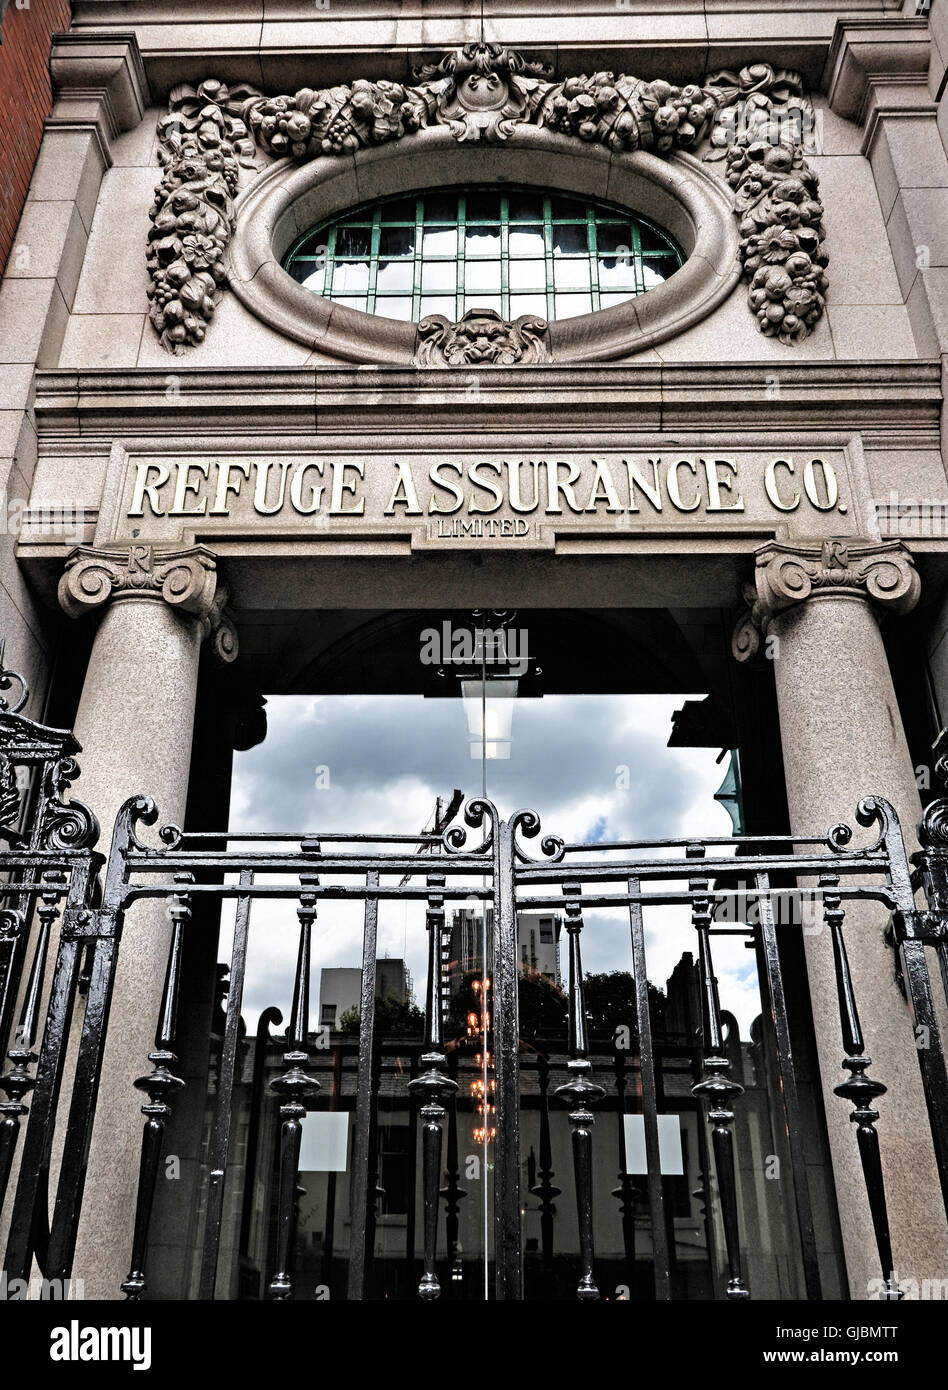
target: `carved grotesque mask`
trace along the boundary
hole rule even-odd
[[[517,347],[511,343],[510,327],[493,311],[482,311],[474,310],[467,313],[458,325],[454,338],[446,355],[453,364],[468,363],[515,362],[521,354]]]
[[[546,321],[531,315],[523,316],[513,323],[507,322],[495,310],[474,308],[466,312],[456,324],[451,324],[441,315],[431,315],[419,323],[419,344],[415,360],[417,364],[455,367],[489,365],[512,365],[519,362],[535,362],[546,357],[546,349],[542,339],[547,329]]]

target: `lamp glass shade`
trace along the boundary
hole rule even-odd
[[[468,741],[472,760],[510,758],[513,702],[517,695],[518,681],[509,679],[462,680],[461,687],[468,725]]]

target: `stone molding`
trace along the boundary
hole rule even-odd
[[[447,54],[439,64],[416,68],[416,84],[356,79],[353,84],[268,98],[246,83],[232,89],[216,78],[172,89],[168,114],[159,120],[159,155],[165,171],[156,192],[148,252],[150,317],[162,343],[172,353],[202,341],[226,277],[224,257],[233,234],[239,164],[252,164],[255,149],[297,162],[352,155],[441,126],[460,144],[503,143],[524,126],[539,129],[619,155],[642,153],[664,157],[711,141],[705,159],[726,159],[725,180],[735,192],[735,209],[740,219],[740,261],[761,332],[788,344],[804,338],[822,314],[826,287],[824,237],[817,179],[803,156],[803,140],[814,115],[799,74],[763,63],[708,75],[702,85],[643,80],[627,74],[601,73],[552,81],[550,69],[496,44],[471,44]]]
[[[149,102],[148,84],[136,36],[133,32],[100,34],[71,31],[53,35],[50,54],[50,69],[55,97],[53,111],[46,124],[54,128],[93,123],[105,146],[121,132],[134,129],[141,121]]]
[[[895,15],[891,17],[838,19],[826,65],[824,81],[829,107],[840,116],[864,124],[876,99],[876,88],[904,84],[924,86],[928,76],[931,40],[928,19]]]
[[[919,360],[839,362],[801,358],[782,369],[780,396],[766,394],[773,362],[673,362],[583,366],[555,365],[523,366],[513,378],[508,370],[485,368],[478,374],[478,395],[473,399],[462,374],[435,373],[421,377],[411,367],[371,369],[349,366],[191,369],[174,410],[184,432],[192,439],[219,440],[221,432],[257,438],[313,431],[313,401],[318,397],[322,427],[359,441],[390,425],[408,393],[435,427],[457,425],[458,419],[523,430],[524,404],[541,391],[549,418],[559,428],[655,429],[724,430],[779,430],[784,438],[802,429],[838,432],[842,444],[856,432],[864,439],[881,430],[877,447],[890,446],[894,430],[902,448],[938,449],[943,372],[939,363]],[[46,369],[37,373],[35,411],[41,440],[70,440],[70,447],[88,436],[117,439],[162,435],[167,413],[167,374],[163,369],[133,368]]]
[[[78,618],[102,608],[110,601],[137,600],[163,601],[173,608],[196,617],[202,625],[204,638],[211,638],[216,656],[223,662],[234,661],[238,651],[236,629],[226,610],[228,591],[218,580],[216,561],[212,552],[201,546],[172,550],[161,550],[147,544],[135,544],[128,547],[77,547],[69,556],[58,586],[59,603],[69,617]]]
[[[857,598],[874,603],[880,610],[900,614],[908,613],[918,601],[921,586],[911,553],[898,541],[879,543],[828,539],[811,545],[769,542],[756,551],[754,580],[744,585],[744,598],[750,610],[738,621],[732,639],[732,653],[738,661],[748,661],[758,653],[761,639],[774,617],[809,599],[840,597]]]

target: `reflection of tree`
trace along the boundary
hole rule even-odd
[[[585,1003],[590,1031],[594,1033],[614,1033],[618,1027],[629,1027],[631,1041],[638,1038],[638,1019],[634,977],[630,972],[615,970],[601,973],[587,973],[584,980]],[[648,981],[649,1012],[653,1030],[658,1031],[664,1028],[665,993]]]
[[[539,1036],[554,1036],[565,1029],[567,1021],[568,1003],[566,995],[551,978],[533,969],[521,967],[518,983],[520,1033],[521,1039],[532,1040]]]
[[[620,1027],[629,1027],[630,1042],[638,1039],[638,1025],[634,977],[630,972],[616,971],[586,974],[584,978],[584,994],[590,1032],[612,1034]],[[568,1015],[568,1001],[566,993],[552,978],[528,967],[521,966],[518,978],[518,991],[521,1039],[529,1042],[539,1037],[552,1039],[566,1032]],[[480,1017],[480,998],[473,986],[483,978],[476,971],[464,975],[458,989],[452,997],[446,1021],[447,1038],[462,1040],[466,1035],[469,1015]],[[664,1026],[665,993],[649,982],[648,993],[653,1031],[661,1031]]]
[[[476,972],[468,972],[463,975],[458,989],[451,997],[445,1024],[445,1034],[447,1039],[462,1040],[466,1038],[469,1014],[480,1016],[481,1002],[479,995],[474,989],[474,982],[481,982],[482,976]]]
[[[425,1014],[423,1010],[409,1000],[401,1000],[393,994],[377,996],[375,1007],[375,1028],[381,1036],[420,1037],[424,1035]],[[360,1028],[361,1012],[356,1006],[341,1013],[338,1026],[339,1031],[345,1034],[357,1034]]]
[[[518,995],[521,1039],[531,1040],[539,1036],[555,1036],[566,1029],[568,1005],[566,995],[551,978],[533,969],[521,966],[518,977]],[[452,997],[445,1029],[449,1038],[463,1039],[467,1031],[469,1016],[475,1015],[480,1019],[481,1001],[474,984],[479,985],[482,977],[476,971],[464,975],[457,991]]]

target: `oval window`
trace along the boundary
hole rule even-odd
[[[506,321],[531,313],[549,321],[564,320],[621,304],[665,281],[684,263],[683,253],[671,236],[642,217],[620,207],[531,188],[503,188],[494,186],[416,192],[374,202],[321,223],[298,239],[283,260],[283,268],[304,288],[346,307],[409,323],[435,313],[455,322],[471,308],[496,310]]]

